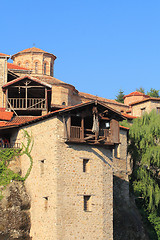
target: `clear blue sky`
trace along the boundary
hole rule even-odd
[[[55,77],[65,82],[72,84],[80,91],[89,93],[111,99],[114,99],[120,89],[124,90],[125,95],[142,86],[147,92],[151,87],[160,90],[160,0],[100,0],[98,1],[92,0],[29,0],[25,1],[13,0],[1,1],[1,16],[0,27],[1,31],[0,44],[0,52],[8,54],[13,54],[26,48],[32,47],[34,45],[57,56],[55,67]]]

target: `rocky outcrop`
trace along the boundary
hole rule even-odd
[[[129,197],[129,194],[126,194],[125,189],[129,188],[128,187],[128,182],[119,176],[114,176],[114,197],[113,201],[114,207],[113,211],[114,215],[114,240],[149,240],[149,238],[147,235],[143,226],[143,223],[140,215],[133,198]]]
[[[28,196],[26,192],[24,184],[21,182],[16,182],[14,181],[8,185],[4,191],[3,189],[3,198],[0,202],[0,240],[31,240],[31,239],[29,235],[30,229],[30,216],[29,212],[30,206],[30,201]]]

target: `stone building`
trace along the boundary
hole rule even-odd
[[[132,95],[132,102],[126,101],[129,96],[125,96],[125,104],[117,103],[116,101],[94,96],[90,94],[80,92],[73,86],[53,77],[55,56],[40,49],[33,47],[22,51],[12,56],[13,63],[6,62],[10,55],[0,54],[0,125],[1,147],[20,147],[21,143],[25,141],[24,136],[24,129],[32,136],[34,143],[32,151],[33,165],[31,172],[25,183],[26,189],[31,201],[30,215],[31,221],[30,237],[34,240],[62,240],[83,239],[88,240],[92,239],[107,240],[113,240],[113,177],[115,176],[123,182],[123,200],[127,204],[129,199],[128,176],[131,172],[129,160],[127,156],[127,137],[128,129],[124,127],[120,126],[119,122],[126,118],[133,119],[136,114],[134,109],[138,104],[134,100]],[[22,174],[24,176],[29,166],[27,157],[23,157],[19,158]],[[144,104],[153,100],[145,96],[140,96],[142,97],[135,100]]]

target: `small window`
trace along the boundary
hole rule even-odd
[[[41,160],[40,163],[41,175],[45,174],[44,173],[44,160]]]
[[[91,196],[89,195],[84,195],[84,211],[87,211],[85,212],[90,211],[91,211]]]
[[[106,128],[110,128],[110,122],[105,122],[105,126]]]
[[[142,116],[145,112],[146,108],[141,108],[141,114]]]
[[[46,63],[44,63],[44,75],[46,75]]]
[[[38,71],[38,62],[35,62],[35,72],[37,75]]]
[[[50,75],[53,76],[53,63],[51,63],[50,66]]]
[[[45,202],[44,205],[45,210],[49,209],[48,208],[48,196],[44,197],[43,197]]]
[[[89,172],[90,170],[90,163],[89,159],[83,159],[83,172]]]
[[[116,158],[120,158],[120,145],[116,145],[114,151],[114,157]]]
[[[62,102],[62,105],[66,105],[66,103],[64,102]]]

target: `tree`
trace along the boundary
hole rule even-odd
[[[136,88],[136,91],[140,92],[145,94],[145,91],[143,87],[139,87],[141,88]]]
[[[151,239],[160,239],[160,115],[153,110],[150,114],[145,113],[142,118],[138,118],[133,120],[133,125],[130,125],[129,137],[130,141],[128,148],[131,158],[133,162],[133,170],[131,178],[131,183],[132,189],[137,198],[136,202],[144,219],[145,222],[151,222],[148,228],[150,235]],[[123,125],[126,126],[126,120]]]
[[[123,97],[125,96],[124,91],[123,92],[120,88],[118,95],[117,95],[115,100],[118,102],[123,103],[124,103],[124,101]]]
[[[160,97],[159,94],[159,90],[154,90],[156,89],[151,88],[149,92],[147,92],[147,96],[148,95],[151,97],[159,98]]]

